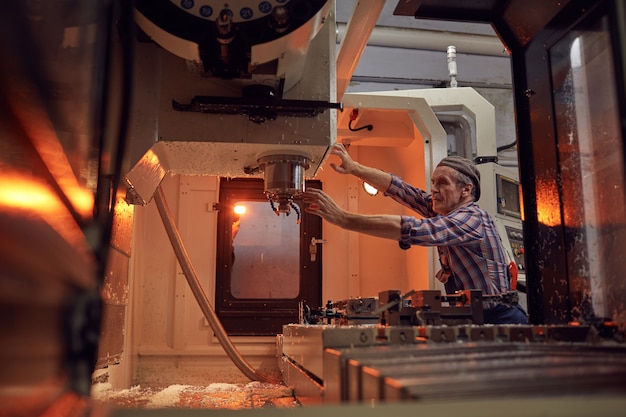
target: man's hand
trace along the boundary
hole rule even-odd
[[[341,160],[341,164],[339,165],[332,163],[330,164],[333,169],[337,172],[343,174],[353,174],[358,164],[352,159],[344,145],[340,143],[336,143],[331,149],[331,154],[339,156]]]
[[[363,165],[353,160],[343,144],[337,143],[331,149],[331,155],[337,155],[341,160],[341,164],[330,163],[330,166],[337,172],[343,174],[350,174],[359,178],[378,189],[379,191],[386,192],[390,185],[392,178],[391,174],[374,168]]]
[[[303,193],[303,202],[308,205],[304,209],[305,212],[316,215],[333,224],[345,229],[357,232],[364,233],[374,236],[396,240],[400,239],[402,219],[400,215],[365,215],[346,211],[341,208],[323,191],[319,189],[311,188]]]
[[[304,208],[305,212],[316,215],[335,225],[342,226],[342,222],[345,217],[346,212],[338,206],[330,196],[320,189],[310,188],[303,193],[303,202],[308,205]]]

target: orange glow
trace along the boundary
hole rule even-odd
[[[9,99],[19,97],[20,101],[13,99],[11,103],[14,116],[20,122],[22,127],[33,144],[47,168],[74,208],[80,216],[86,219],[92,216],[94,197],[92,191],[80,186],[73,172],[71,165],[58,138],[51,122],[44,110],[44,107],[35,96],[28,91],[30,86],[25,83],[14,82],[13,86],[15,90],[23,89],[27,91],[15,91],[8,94]]]
[[[246,213],[246,206],[240,205],[235,205],[233,211],[234,209],[234,213],[238,215],[242,215]]]
[[[46,184],[35,179],[16,173],[4,172],[0,179],[0,211],[9,211],[22,216],[37,216],[43,220],[68,242],[73,245],[85,248],[85,241],[84,236],[78,225],[70,213],[54,191]]]
[[[561,212],[559,202],[559,196],[556,181],[537,181],[536,186],[536,191],[537,211],[538,221],[548,226],[555,226],[561,224]]]
[[[116,195],[116,203],[114,209],[114,217],[117,219],[123,219],[123,221],[128,221],[132,222],[134,214],[134,206],[128,203],[123,195]]]
[[[38,183],[32,180],[16,176],[4,175],[0,180],[0,206],[33,210],[51,213],[58,211],[61,207],[61,204],[57,197],[46,185]]]
[[[134,205],[128,203],[124,197],[124,193],[119,190],[116,196],[116,202],[114,208],[114,212],[112,234],[110,241],[112,246],[126,254],[130,255],[134,215]]]

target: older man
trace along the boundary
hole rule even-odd
[[[480,198],[480,174],[471,160],[455,156],[447,157],[440,161],[432,175],[430,194],[405,182],[395,175],[370,167],[364,166],[352,159],[343,144],[335,144],[330,152],[341,159],[341,165],[331,164],[334,170],[342,174],[352,174],[380,190],[398,202],[417,211],[423,218],[397,215],[366,215],[344,211],[323,190],[311,189],[304,193],[303,200],[307,205],[305,211],[319,216],[329,222],[345,229],[398,241],[401,249],[408,249],[412,245],[437,246],[442,267],[436,277],[444,284],[448,294],[463,289],[480,289],[488,295],[505,293],[510,290],[510,281],[503,247],[491,216],[474,202]],[[524,324],[528,322],[525,312],[520,307],[496,306],[484,310],[485,322],[497,324]]]

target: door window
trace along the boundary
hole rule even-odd
[[[295,200],[290,213],[277,215],[264,193],[263,179],[251,178],[237,179],[222,179],[220,183],[220,207],[218,221],[216,288],[216,311],[224,327],[230,335],[273,335],[281,333],[283,324],[298,323],[302,304],[315,308],[321,307],[322,263],[321,248],[314,257],[309,254],[311,238],[321,238],[321,218],[303,213],[301,201]],[[307,181],[306,187],[321,187],[319,181]]]
[[[268,203],[248,200],[241,200],[234,203],[235,218],[232,224],[232,243],[233,253],[230,277],[231,295],[237,299],[292,299],[297,297],[299,293],[300,249],[300,222],[296,221],[294,213],[287,217],[277,216],[271,209]]]

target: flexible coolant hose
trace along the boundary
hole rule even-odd
[[[221,345],[230,359],[244,375],[254,381],[277,383],[266,376],[260,374],[250,366],[250,365],[241,355],[237,349],[232,343],[210,303],[199,281],[179,234],[164,196],[161,186],[159,186],[154,196],[155,201],[161,218],[174,251],[188,283],[204,315],[217,337]]]

